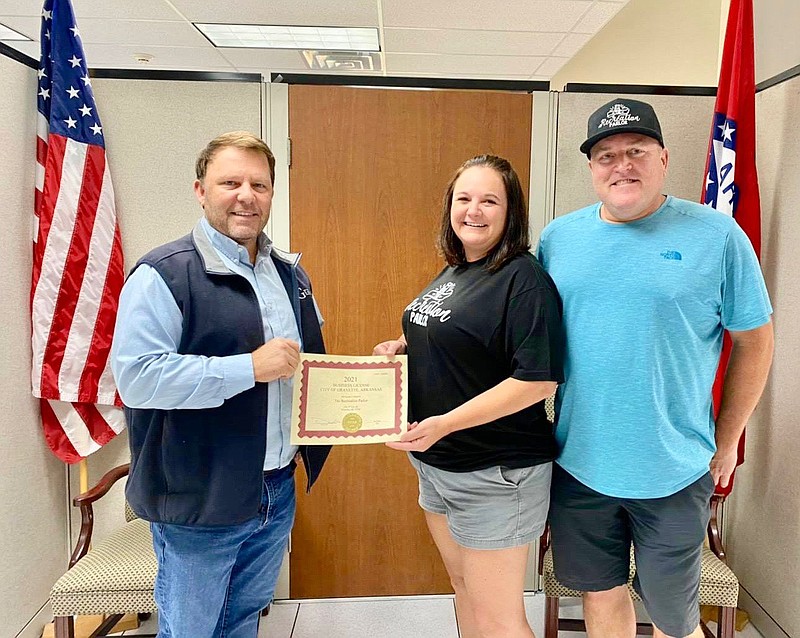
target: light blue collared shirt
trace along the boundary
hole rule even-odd
[[[177,354],[182,330],[182,315],[168,287],[156,270],[143,263],[127,280],[122,290],[112,349],[112,368],[122,400],[128,407],[148,409],[199,409],[217,407],[227,399],[256,385],[250,353],[220,357]],[[256,294],[262,318],[265,342],[279,337],[301,342],[290,299],[271,258],[272,242],[263,234],[259,236],[256,260],[252,265],[246,248],[217,231],[203,218],[200,223],[217,253],[229,269],[247,280]],[[292,379],[280,379],[268,383],[267,445],[264,466],[265,470],[286,466],[294,457],[298,448],[289,443],[292,390]]]

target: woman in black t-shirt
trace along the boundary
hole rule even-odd
[[[373,355],[408,354],[409,371],[409,429],[400,442],[386,444],[395,449],[407,451],[420,479],[420,503],[456,593],[456,608],[462,638],[501,634],[506,638],[532,638],[523,603],[523,585],[529,543],[542,533],[547,515],[551,468],[557,452],[551,424],[545,416],[544,401],[562,380],[562,349],[561,304],[553,282],[530,253],[527,206],[518,176],[506,159],[482,154],[463,163],[449,183],[444,199],[439,244],[448,266],[405,308],[402,337],[376,345]]]

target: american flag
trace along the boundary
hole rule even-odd
[[[46,0],[42,14],[40,63],[38,71],[38,94],[36,190],[33,224],[33,264],[31,298],[32,326],[32,392],[39,399],[46,442],[56,456],[72,464],[100,448],[124,428],[124,422],[110,368],[109,355],[120,291],[123,281],[123,257],[114,201],[114,194],[106,159],[103,131],[96,107],[79,32],[69,0]]]
[[[755,152],[755,92],[753,6],[752,0],[732,0],[730,5],[719,82],[710,138],[702,200],[705,204],[733,217],[749,237],[757,255],[760,255],[761,233],[761,215]],[[719,410],[725,374],[731,350],[730,336],[726,333],[719,367],[713,390],[715,415]],[[733,477],[726,488],[717,487],[717,493],[727,495],[732,490],[733,482]],[[739,443],[739,465],[744,461],[744,434]]]

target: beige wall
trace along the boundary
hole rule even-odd
[[[0,111],[3,115],[3,159],[0,163],[0,221],[4,236],[0,273],[0,350],[4,359],[0,381],[0,507],[0,536],[3,548],[2,571],[0,575],[0,636],[16,636],[46,603],[50,587],[66,566],[66,475],[63,464],[50,453],[45,444],[38,415],[38,405],[31,395],[30,368],[30,320],[28,312],[31,269],[31,219],[33,208],[36,127],[35,112],[36,74],[34,70],[0,55],[0,75],[3,79],[3,89],[0,93]],[[30,628],[35,633],[42,626]]]
[[[796,122],[800,107],[800,76],[757,94],[758,166],[762,204],[762,263],[775,312],[774,316],[776,347],[771,377],[761,402],[747,430],[747,462],[738,470],[736,487],[730,500],[726,528],[732,566],[748,595],[791,636],[800,636],[800,475],[797,470],[800,448],[797,425],[800,420],[800,376],[796,373],[800,353],[800,289],[796,274],[800,264],[797,248],[800,243],[800,223],[796,214],[800,206],[800,141],[796,133]],[[758,608],[750,609],[766,638],[780,635],[765,616]]]
[[[800,27],[800,3],[796,0],[754,0],[754,20],[756,57],[756,82],[761,82],[800,64],[800,39],[797,32]]]
[[[717,65],[720,24],[720,0],[632,0],[571,60],[551,79],[551,90],[560,90],[569,82],[660,85],[713,86],[717,84]]]

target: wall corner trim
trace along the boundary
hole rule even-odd
[[[766,638],[791,638],[790,634],[784,630],[762,605],[759,601],[755,599],[745,587],[740,582],[739,607],[744,610],[749,614],[751,621],[755,628]]]

